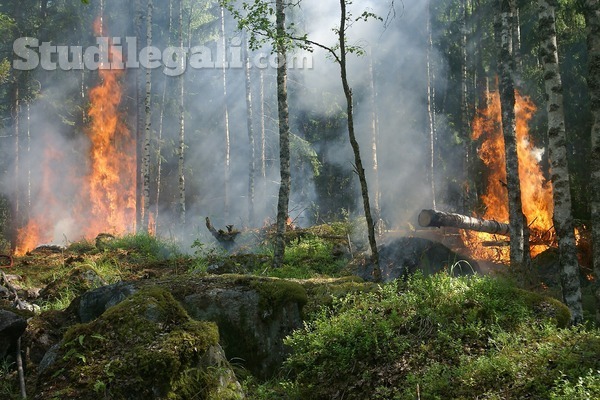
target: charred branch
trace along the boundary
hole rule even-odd
[[[240,231],[234,229],[234,225],[226,225],[226,231],[221,229],[217,230],[212,224],[209,217],[206,217],[205,221],[206,223],[206,227],[222,246],[229,250],[233,246],[235,239],[240,232]]]

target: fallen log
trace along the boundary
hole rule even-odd
[[[419,215],[418,218],[419,225],[423,227],[451,227],[507,236],[509,235],[509,226],[510,225],[493,220],[485,220],[460,214],[444,212],[433,210],[422,210]]]

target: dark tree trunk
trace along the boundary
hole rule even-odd
[[[590,105],[592,117],[591,146],[591,159],[590,166],[591,172],[590,191],[590,202],[592,229],[593,266],[595,275],[594,292],[596,300],[596,320],[600,324],[600,0],[585,0],[585,14],[587,29],[588,65],[588,85],[590,97]]]
[[[350,143],[354,152],[355,166],[360,182],[364,209],[368,232],[368,237],[372,255],[372,259],[374,266],[374,277],[375,281],[381,281],[381,273],[379,263],[379,255],[376,240],[374,223],[370,206],[368,187],[360,152],[360,148],[355,135],[353,115],[353,104],[352,91],[349,85],[347,77],[346,50],[346,39],[345,34],[347,18],[346,17],[346,0],[340,0],[341,14],[339,32],[340,61],[341,77],[342,83],[347,105],[347,113],[348,131]]]
[[[290,172],[290,147],[289,116],[287,86],[287,64],[286,55],[287,51],[286,46],[283,40],[279,40],[276,45],[277,54],[279,61],[277,71],[277,86],[278,108],[279,130],[280,154],[280,175],[281,179],[279,191],[277,213],[275,243],[273,265],[276,268],[283,266],[285,251],[285,233],[288,214],[289,200],[291,179]],[[285,37],[285,4],[283,0],[276,0],[276,21],[277,37],[281,38]]]

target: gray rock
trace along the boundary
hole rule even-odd
[[[49,367],[53,365],[55,361],[59,351],[61,343],[57,343],[49,348],[43,357],[38,366],[38,373],[42,373],[48,369]]]
[[[117,283],[101,287],[87,292],[82,295],[79,304],[78,314],[80,321],[86,323],[100,316],[109,308],[119,303],[137,291],[132,283],[117,282]]]
[[[14,348],[15,350],[17,341],[25,331],[27,326],[27,320],[24,318],[12,312],[6,310],[0,309],[0,359],[4,359]]]
[[[215,322],[219,328],[219,333],[228,359],[236,359],[255,376],[267,378],[277,371],[288,353],[288,349],[283,345],[283,339],[294,330],[302,326],[301,309],[305,302],[298,297],[290,296],[277,299],[270,297],[268,292],[271,288],[264,291],[260,289],[272,285],[282,285],[281,290],[275,289],[279,293],[286,291],[283,285],[298,285],[288,292],[298,289],[305,295],[304,289],[298,284],[281,280],[263,281],[248,278],[235,281],[228,285],[226,280],[214,280],[212,284],[180,299],[191,317],[195,319],[211,321]]]
[[[425,275],[433,274],[442,270],[446,270],[456,275],[470,275],[480,271],[479,267],[476,261],[469,259],[454,252],[442,244],[426,239],[414,237],[399,237],[379,246],[380,265],[382,278],[385,283],[396,279],[405,277],[419,270]],[[355,267],[354,273],[366,280],[373,280],[373,265]]]

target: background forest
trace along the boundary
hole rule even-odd
[[[181,0],[0,0],[0,318],[17,320],[22,329],[0,348],[0,394],[36,398],[201,398],[306,399],[521,398],[580,399],[600,397],[599,311],[600,244],[600,153],[598,146],[600,115],[600,0],[291,1]],[[493,227],[475,232],[474,223],[434,225],[449,229],[419,229],[423,216],[486,220]],[[560,74],[549,70],[555,48],[551,35],[556,22]],[[562,109],[557,94],[564,95],[564,140],[553,112]],[[287,53],[287,69],[277,56]],[[286,171],[288,133],[290,173]],[[560,75],[563,87],[550,81]]]
[[[1,53],[0,170],[2,177],[0,225],[5,246],[16,246],[17,231],[37,221],[37,243],[65,241],[98,234],[87,231],[95,207],[79,193],[91,190],[86,184],[97,161],[87,155],[91,152],[90,128],[98,118],[92,114],[90,92],[104,81],[97,71],[36,68],[30,72],[12,69],[14,39],[27,36],[57,45],[95,46],[93,22],[102,16],[102,34],[112,38],[138,37],[138,48],[144,47],[151,32],[151,44],[162,50],[170,45],[209,48],[214,68],[189,68],[179,76],[167,76],[162,69],[127,69],[118,79],[121,93],[116,96],[115,114],[126,133],[121,134],[138,141],[136,179],[121,172],[119,179],[127,188],[114,189],[123,196],[137,181],[137,210],[123,206],[126,221],[118,225],[105,219],[95,231],[132,231],[136,225],[131,214],[137,211],[137,227],[144,226],[140,213],[143,161],[148,167],[147,217],[150,230],[165,234],[197,233],[207,215],[218,225],[259,226],[274,219],[279,178],[275,68],[258,65],[274,59],[269,45],[249,51],[250,69],[245,71],[246,41],[230,14],[215,1],[161,1],[148,8],[146,3],[106,0],[82,4],[72,1],[4,1],[0,6]],[[412,224],[418,209],[436,204],[439,209],[469,213],[477,209],[487,171],[476,156],[477,142],[471,138],[472,122],[479,108],[485,106],[486,91],[497,89],[493,1],[460,1],[365,3],[351,5],[357,15],[366,9],[382,19],[356,22],[348,31],[349,43],[361,47],[363,55],[349,58],[349,78],[354,93],[357,134],[363,151],[373,205],[381,225],[393,230]],[[345,107],[337,66],[318,47],[313,53],[298,48],[290,54],[296,64],[289,69],[289,93],[292,158],[292,190],[289,217],[302,226],[362,213],[350,146],[345,135]],[[578,1],[561,0],[557,10],[559,51],[564,90],[568,153],[575,219],[589,220],[587,185],[590,176],[589,149],[591,124],[586,79],[585,25]],[[518,2],[518,27],[514,40],[519,92],[543,110],[543,74],[540,62],[537,3]],[[333,47],[340,5],[305,2],[288,10],[288,21],[312,40]],[[536,112],[530,123],[531,141],[538,147],[544,172],[548,172],[545,112]],[[143,150],[150,158],[144,160],[141,148],[146,130],[150,147]],[[115,145],[116,153],[130,153],[125,144]],[[73,214],[88,216],[78,220]]]

